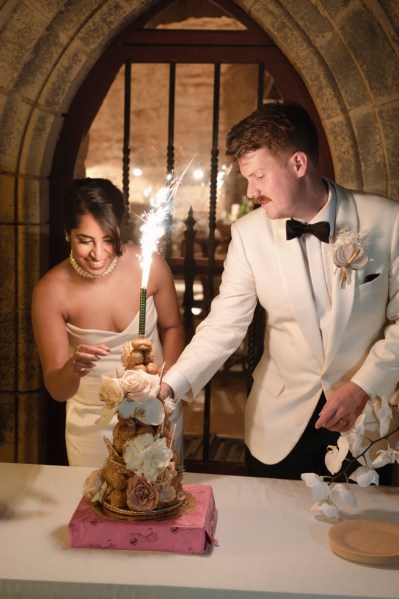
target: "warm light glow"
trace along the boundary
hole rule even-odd
[[[224,170],[218,172],[217,177],[217,189],[220,190],[224,182],[225,172],[225,167]],[[222,168],[223,170],[223,167]]]
[[[142,176],[143,172],[141,168],[135,167],[137,168],[133,168],[132,171],[133,176],[138,177]]]
[[[193,178],[198,181],[202,180],[204,176],[204,172],[202,169],[198,168],[193,171]]]

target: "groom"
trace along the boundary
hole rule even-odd
[[[279,478],[299,478],[302,471],[325,473],[324,460],[327,444],[334,444],[340,433],[350,429],[371,398],[392,396],[399,379],[399,256],[399,204],[384,197],[349,190],[321,177],[318,171],[318,141],[316,129],[307,112],[297,103],[279,102],[265,105],[234,126],[227,137],[227,154],[238,166],[248,185],[247,194],[260,207],[234,223],[219,294],[213,302],[210,314],[199,326],[195,335],[174,366],[164,377],[161,392],[164,397],[171,393],[177,400],[186,394],[192,400],[243,340],[258,300],[267,313],[263,355],[253,374],[254,382],[245,410],[245,440],[249,453],[249,474]]]

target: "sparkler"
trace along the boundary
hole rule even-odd
[[[140,291],[139,322],[139,336],[145,337],[146,302],[148,282],[153,253],[158,249],[159,243],[165,232],[165,221],[171,209],[171,201],[177,191],[178,187],[182,180],[193,159],[192,159],[180,176],[172,181],[169,186],[158,191],[152,201],[154,208],[142,217],[143,223],[140,229],[142,234],[140,244],[141,248],[141,252],[139,257],[142,270],[142,277]]]

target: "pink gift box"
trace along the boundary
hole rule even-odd
[[[184,514],[162,520],[151,520],[139,521],[114,519],[99,513],[93,506],[87,497],[82,498],[69,523],[69,535],[71,547],[106,549],[114,549],[171,552],[185,554],[203,554],[209,550],[214,541],[213,535],[216,523],[216,510],[212,488],[207,485],[184,485],[184,490],[195,498],[196,504],[192,510]]]

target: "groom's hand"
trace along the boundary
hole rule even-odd
[[[159,397],[164,400],[168,397],[174,398],[174,392],[172,388],[166,383],[162,381],[160,388]]]
[[[357,418],[363,411],[370,396],[360,387],[353,382],[349,382],[344,385],[330,394],[328,399],[319,415],[319,419],[315,422],[315,427],[318,428],[324,427],[332,431],[343,433],[351,429],[354,425]]]

